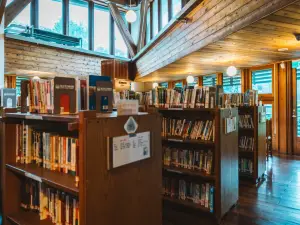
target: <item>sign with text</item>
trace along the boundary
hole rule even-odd
[[[108,170],[112,169],[136,162],[147,159],[151,157],[150,141],[151,139],[149,130],[148,132],[145,132],[117,137],[108,138]]]

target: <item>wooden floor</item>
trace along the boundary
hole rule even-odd
[[[266,180],[257,187],[253,185],[241,186],[240,190],[239,204],[229,212],[222,221],[222,225],[255,225],[253,224],[262,225],[300,225],[300,157],[296,157],[283,155],[278,156],[274,156],[267,164]],[[204,223],[199,222],[199,225]],[[171,225],[173,224],[167,223],[166,224]],[[181,224],[184,225],[190,225],[188,224]]]

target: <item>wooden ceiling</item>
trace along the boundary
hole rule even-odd
[[[184,79],[187,75],[191,73],[196,76],[212,74],[218,72],[224,72],[228,66],[233,65],[239,68],[254,67],[268,64],[280,61],[300,58],[300,41],[297,41],[294,35],[296,33],[300,33],[300,1],[297,2],[251,25],[246,27],[239,31],[230,35],[223,40],[209,45],[169,65],[154,72],[147,76],[140,78],[139,81],[160,81]],[[288,51],[282,52],[277,50],[283,48],[288,48]]]

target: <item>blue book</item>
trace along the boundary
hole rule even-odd
[[[212,186],[211,185],[210,189],[209,204],[210,212],[213,213],[214,211],[214,187]]]
[[[110,82],[111,81],[111,77],[107,76],[89,75],[87,80],[88,94],[88,103],[87,101],[88,109],[91,110],[96,110],[96,82],[99,81],[106,81]]]

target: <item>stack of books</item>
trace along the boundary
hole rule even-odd
[[[49,219],[53,224],[60,225],[65,224],[72,225],[76,225],[80,224],[79,213],[79,202],[77,198],[69,194],[50,187],[44,184],[30,179],[25,179],[21,186],[21,208],[27,211],[32,211],[40,214],[40,220],[44,220]]]
[[[236,106],[234,107],[243,106],[257,106],[258,104],[258,91],[256,90],[249,90],[244,93],[221,94],[220,98],[222,103],[222,107],[231,106]]]
[[[182,149],[163,147],[164,153],[164,166],[178,168],[182,168],[191,170],[200,171],[209,175],[212,173],[213,158],[213,154],[211,150],[206,151],[202,150],[198,151],[192,150],[180,150]]]
[[[244,158],[240,158],[239,163],[239,170],[241,173],[245,173],[251,175],[253,174],[253,161],[250,159]]]
[[[193,121],[186,119],[176,119],[172,118],[164,117],[162,123],[163,121],[162,128],[162,136],[166,138],[171,137],[181,138],[182,139],[197,140],[214,141],[215,137],[215,121],[213,120],[197,120]]]
[[[241,151],[249,151],[253,152],[254,148],[254,138],[252,137],[247,136],[243,136],[239,138],[239,147]]]
[[[244,115],[240,115],[239,118],[239,127],[242,128],[254,129],[254,125],[252,115],[248,114]]]
[[[198,183],[187,181],[186,180],[167,177],[163,177],[163,195],[170,198],[193,203],[209,209],[212,214],[214,211],[214,186],[213,186],[209,183]]]

